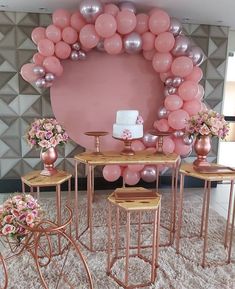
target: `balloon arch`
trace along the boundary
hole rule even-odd
[[[202,71],[199,66],[203,61],[204,55],[200,47],[194,45],[188,37],[183,34],[181,23],[176,19],[171,17],[162,9],[154,8],[147,13],[137,13],[134,4],[130,2],[124,2],[117,5],[111,3],[103,4],[98,0],[83,0],[80,5],[79,10],[72,13],[63,9],[56,10],[52,15],[52,24],[47,27],[38,27],[33,30],[31,36],[33,41],[37,46],[38,52],[34,54],[32,63],[24,64],[21,69],[21,75],[23,79],[41,88],[51,87],[55,79],[63,74],[62,60],[70,59],[78,62],[86,59],[89,51],[94,48],[112,55],[116,55],[125,52],[131,54],[142,52],[145,59],[152,62],[153,69],[159,74],[161,80],[164,84],[164,102],[158,111],[158,117],[152,127],[163,132],[172,131],[171,136],[164,137],[163,144],[163,153],[170,153],[174,152],[186,158],[192,151],[192,139],[184,133],[187,118],[206,108],[202,100],[205,91],[199,83],[203,75]],[[144,181],[153,181],[156,177],[156,168],[148,166],[140,166],[135,165],[126,167],[123,172],[119,166],[104,166],[103,174],[106,180],[115,181],[122,174],[127,184],[133,185],[137,183],[141,176]],[[133,150],[156,150],[156,138],[146,132],[142,141],[133,141]]]

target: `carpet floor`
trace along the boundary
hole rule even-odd
[[[175,245],[171,246],[161,246],[159,252],[159,266],[155,283],[144,288],[149,289],[234,289],[235,279],[235,252],[233,244],[232,257],[232,264],[216,266],[214,262],[226,260],[227,252],[224,250],[223,241],[226,220],[214,211],[210,210],[207,260],[211,263],[210,267],[202,268],[199,264],[202,257],[202,248],[203,240],[197,237],[191,239],[186,236],[198,235],[200,230],[200,224],[202,200],[200,196],[196,195],[185,196],[184,207],[182,234],[184,238],[181,239],[181,251],[184,256],[176,254]],[[106,274],[107,260],[107,254],[103,251],[97,250],[106,250],[107,236],[107,230],[105,226],[107,218],[107,193],[98,192],[95,196],[94,203],[94,211],[93,218],[95,227],[94,230],[94,245],[97,252],[91,252],[86,249],[78,242],[79,247],[86,260],[91,273],[94,285],[94,289],[121,289],[121,287]],[[79,256],[75,254],[75,250],[65,250],[64,256],[59,256],[53,257],[53,262],[41,270],[48,283],[50,289],[58,288],[63,289],[71,288],[78,289],[89,289],[86,275]],[[13,289],[36,289],[43,288],[40,283],[35,264],[30,255],[26,252],[20,256],[7,261],[7,265],[9,280],[8,288]],[[150,273],[150,265],[139,258],[133,257],[130,261],[130,281],[134,283],[142,282],[146,280]],[[169,193],[162,193],[162,202],[161,223],[164,227],[169,225],[169,219],[170,213],[169,209],[170,203],[170,198]],[[80,230],[85,229],[86,219],[86,194],[79,191],[79,218]],[[56,211],[53,199],[48,197],[40,198],[40,203],[43,207],[46,213],[46,217],[53,220]],[[112,270],[113,274],[120,277],[124,275],[124,266],[122,259],[115,263]],[[151,229],[145,224],[142,234],[144,244],[148,244],[151,239]],[[168,236],[168,231],[161,226],[160,233],[160,244],[166,243]],[[58,283],[56,279],[62,265],[65,277]],[[4,257],[9,251],[7,247],[0,243],[0,251]],[[81,241],[86,244],[88,239],[88,231],[81,237]],[[135,231],[135,226],[132,226],[131,239],[134,243]],[[0,265],[0,289],[3,272]],[[145,248],[144,255],[148,256],[152,253]],[[120,239],[124,241],[122,234],[126,231],[123,227]],[[62,263],[66,257],[66,264]],[[66,244],[65,239],[61,243]],[[70,280],[66,284],[65,280]]]

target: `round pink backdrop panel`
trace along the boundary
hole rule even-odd
[[[162,103],[163,96],[163,84],[159,78],[158,74],[153,70],[151,62],[144,59],[142,55],[131,55],[125,54],[114,56],[94,51],[88,53],[88,57],[86,61],[75,62],[68,60],[63,63],[64,69],[63,75],[56,80],[53,84],[50,91],[52,107],[55,117],[65,128],[68,133],[70,138],[78,144],[88,149],[94,149],[94,138],[83,134],[87,131],[106,131],[110,134],[101,138],[101,150],[111,150],[120,149],[121,142],[112,138],[112,127],[116,117],[116,110],[132,109],[139,110],[140,114],[144,120],[144,131],[151,129],[156,118],[158,109]]]

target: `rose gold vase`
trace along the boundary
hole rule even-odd
[[[41,150],[40,157],[43,162],[44,166],[44,169],[43,169],[40,174],[42,175],[49,176],[51,176],[58,172],[57,171],[54,167],[54,164],[58,157],[57,151],[56,148],[52,147],[46,150],[45,151]]]
[[[206,166],[210,165],[207,160],[207,156],[211,149],[211,137],[208,135],[201,135],[197,137],[194,144],[194,149],[197,155],[197,159],[193,162],[194,166],[198,166],[196,167],[202,166]]]

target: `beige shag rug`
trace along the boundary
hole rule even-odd
[[[222,261],[226,259],[228,253],[224,250],[223,243],[223,236],[226,222],[224,218],[211,209],[209,223],[209,235],[208,242],[209,248],[207,256],[207,260],[213,265],[204,269],[199,265],[202,255],[202,239],[198,238],[189,239],[185,238],[181,240],[181,245],[182,251],[186,258],[176,254],[174,246],[166,247],[161,247],[159,253],[159,266],[155,283],[143,288],[147,289],[232,289],[235,283],[235,251],[233,247],[232,258],[233,262],[228,265],[216,266],[212,264],[218,261]],[[64,256],[53,257],[53,262],[41,270],[48,283],[50,289],[58,288],[63,289],[71,288],[78,289],[89,289],[88,285],[86,275],[80,260],[73,250],[65,251]],[[8,288],[15,289],[34,289],[43,288],[40,283],[37,273],[35,264],[29,254],[25,253],[19,257],[8,261],[7,264],[9,279],[9,283]],[[79,247],[86,259],[91,273],[94,285],[94,289],[115,289],[122,288],[109,277],[106,275],[107,255],[104,251],[90,252],[87,250],[78,242]],[[107,193],[97,192],[95,196],[94,205],[94,222],[97,227],[94,228],[94,243],[96,249],[106,250],[107,232],[105,225],[107,214]],[[191,195],[184,201],[184,220],[182,232],[183,236],[195,235],[199,233],[200,227],[201,207],[202,201],[200,196],[196,195]],[[150,271],[149,265],[138,258],[131,258],[130,265],[130,281],[135,282],[145,281]],[[81,229],[85,227],[86,219],[86,194],[79,191],[79,221]],[[168,193],[163,193],[162,203],[161,222],[164,226],[169,224],[169,213],[170,199]],[[56,212],[54,201],[50,198],[41,198],[40,202],[46,212],[48,219],[52,219]],[[113,273],[119,277],[123,275],[123,260],[119,260],[113,267]],[[143,230],[143,239],[146,245],[151,239],[151,231],[146,224]],[[61,279],[59,283],[56,279],[65,256],[66,254],[66,263],[63,269],[65,273],[65,277]],[[168,232],[161,226],[161,244],[167,241]],[[0,242],[0,251],[5,257],[8,251]],[[81,238],[82,242],[87,243],[88,235],[86,232]],[[0,267],[0,289],[3,274],[1,266]],[[147,248],[143,254],[149,255],[150,253]],[[132,234],[135,235],[135,229],[133,225]],[[63,283],[66,278],[69,282]]]

